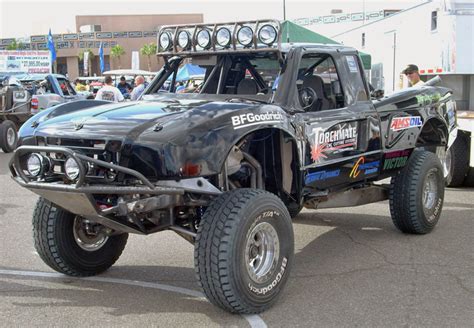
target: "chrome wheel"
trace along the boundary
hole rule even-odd
[[[9,147],[14,148],[16,143],[16,133],[15,129],[10,127],[10,128],[7,129],[6,138],[7,143]]]
[[[423,207],[426,217],[430,217],[433,209],[435,205],[438,198],[438,188],[437,169],[432,169],[428,171],[428,172],[424,180],[422,197]]]
[[[102,225],[91,222],[89,220],[76,216],[74,220],[74,229],[73,227],[74,238],[78,246],[82,249],[89,252],[96,251],[103,247],[106,243],[109,238],[109,236],[105,233],[105,229]]]
[[[245,262],[250,278],[257,283],[264,283],[273,273],[279,260],[280,246],[278,235],[274,227],[269,222],[261,222],[254,227],[247,235],[247,240],[245,250]]]

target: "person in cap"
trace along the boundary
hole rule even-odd
[[[125,98],[128,98],[132,89],[131,85],[127,82],[125,76],[121,76],[120,81],[117,85],[117,87]]]
[[[407,76],[411,86],[414,87],[419,87],[424,85],[425,83],[420,78],[418,66],[413,64],[409,64],[403,71],[402,73]]]

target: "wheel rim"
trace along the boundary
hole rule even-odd
[[[446,153],[446,155],[443,162],[443,169],[444,177],[448,177],[448,174],[449,176],[451,170],[452,160],[451,152],[449,149]]]
[[[109,236],[105,234],[103,227],[99,224],[93,223],[83,218],[76,216],[74,220],[74,226],[73,230],[74,236],[75,241],[80,248],[86,251],[91,252],[96,251],[103,247],[108,240]]]
[[[8,145],[13,148],[15,146],[16,138],[16,133],[15,129],[14,129],[10,127],[7,130],[6,138],[7,142]]]
[[[247,236],[247,240],[245,250],[245,261],[247,270],[252,280],[257,283],[263,283],[273,274],[279,259],[280,245],[278,235],[274,227],[269,222],[261,222],[255,226]]]
[[[438,183],[437,172],[435,169],[431,169],[426,176],[424,180],[423,187],[423,193],[422,197],[423,207],[426,217],[430,217],[432,211],[436,204],[438,197]]]

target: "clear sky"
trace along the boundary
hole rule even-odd
[[[47,34],[50,27],[53,34],[75,32],[75,15],[122,14],[168,14],[191,13],[203,13],[205,22],[216,22],[264,18],[283,19],[283,0],[219,0],[136,0],[83,0],[79,1],[73,0],[26,1],[22,0],[0,0],[0,38],[25,37],[38,34]],[[341,9],[346,12],[370,11],[382,9],[401,9],[426,0],[396,0],[392,1],[374,0],[346,0],[342,1],[320,0],[286,0],[286,15],[287,19],[325,15],[329,14],[332,9]]]

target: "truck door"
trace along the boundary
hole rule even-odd
[[[309,53],[304,54],[299,65],[297,82],[300,95],[311,89],[315,100],[311,105],[304,108],[305,112],[299,115],[297,126],[304,136],[302,158],[305,185],[324,189],[342,184],[349,184],[376,177],[379,173],[381,160],[380,121],[369,97],[361,64],[358,56],[354,54],[348,55],[335,55],[316,53]]]

